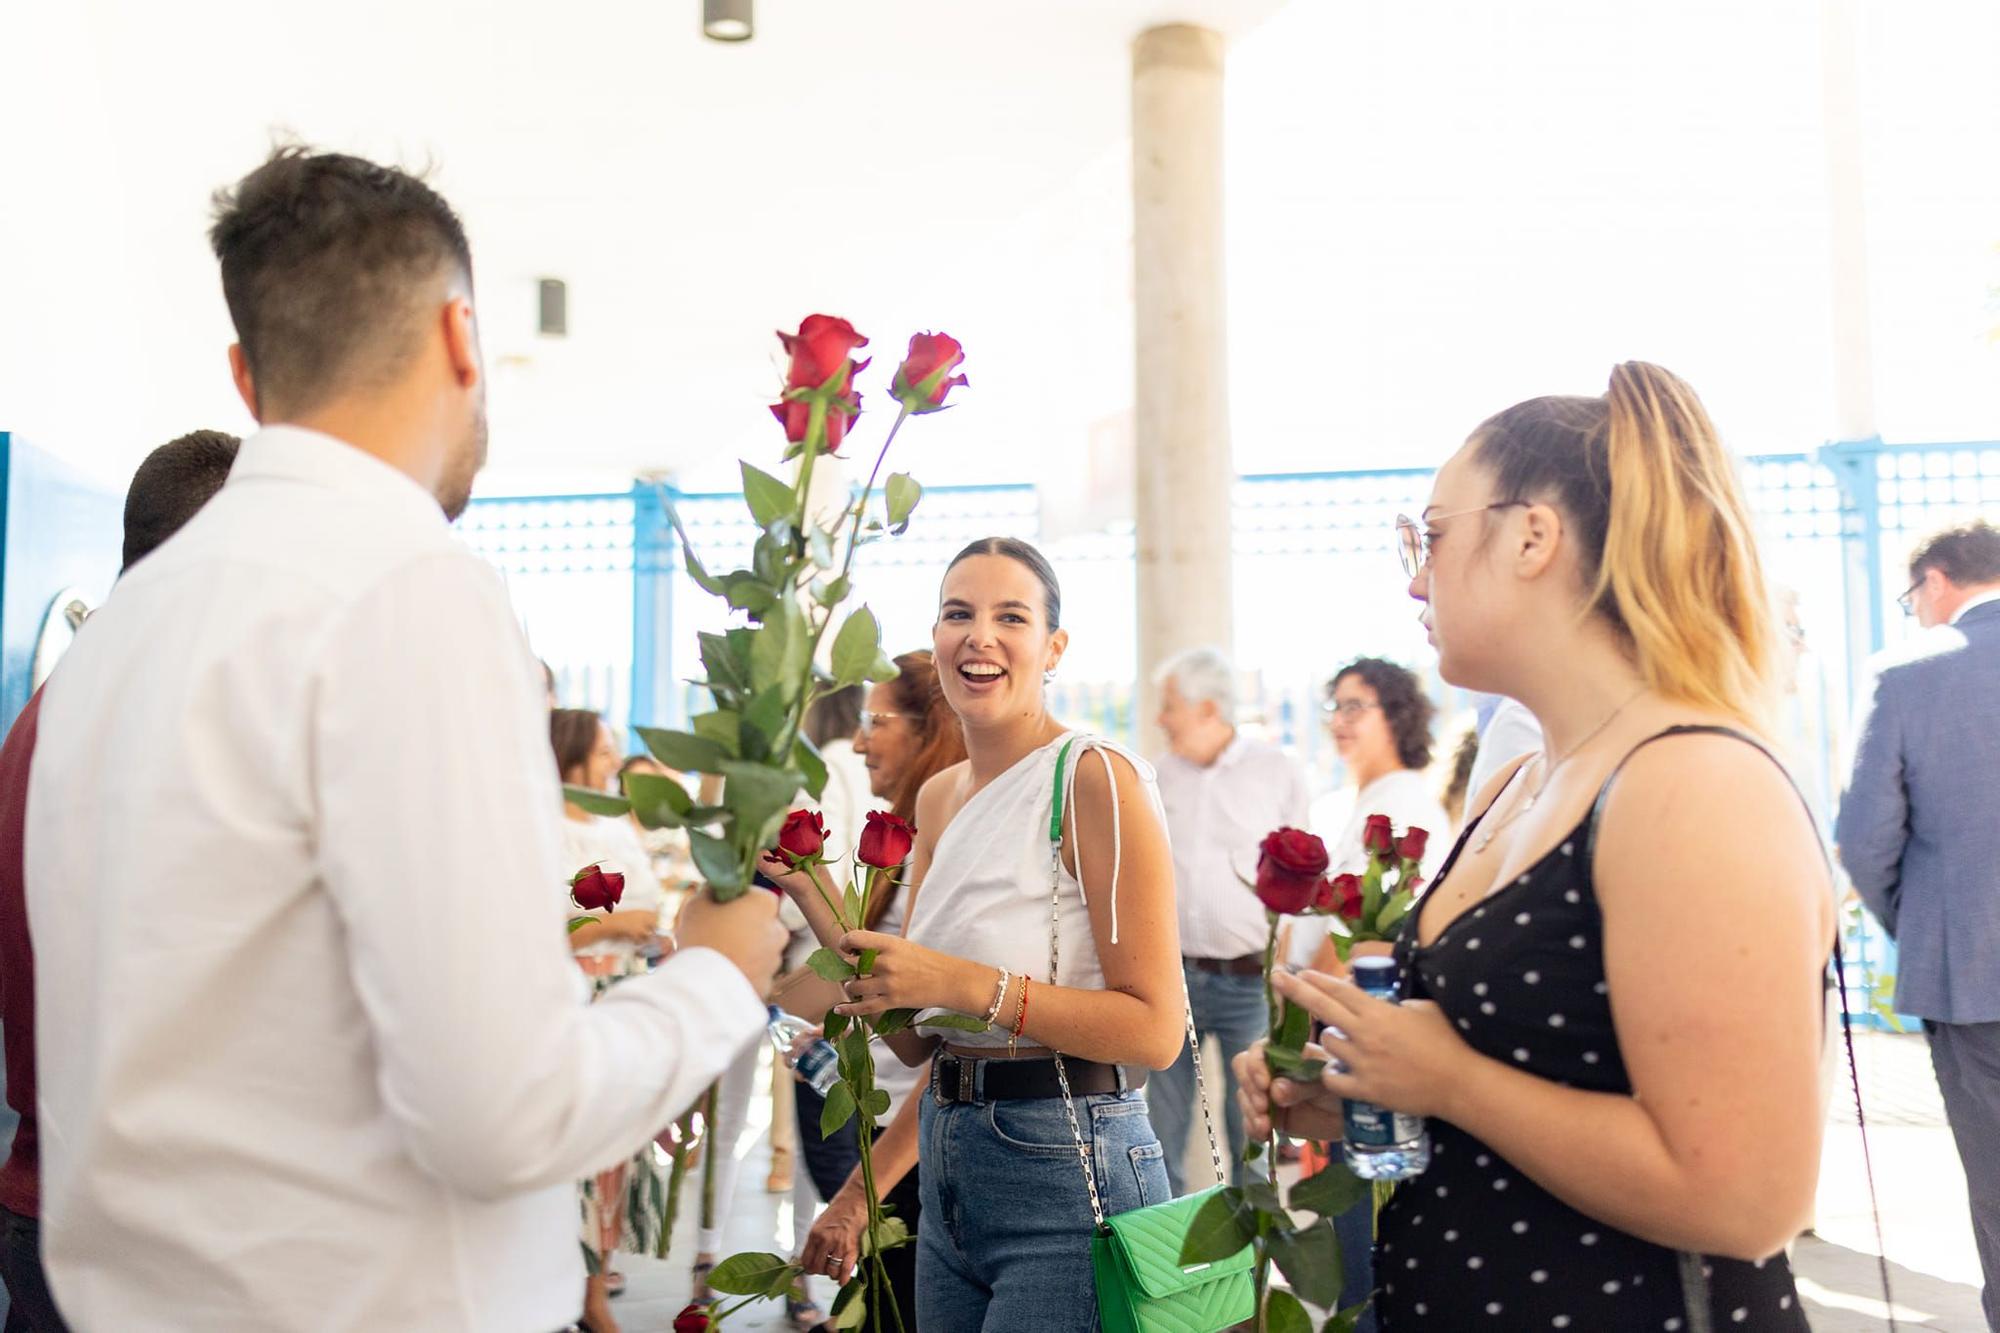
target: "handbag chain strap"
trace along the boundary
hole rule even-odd
[[[1060,749],[1056,765],[1050,829],[1051,863],[1050,967],[1048,985],[1057,985],[1059,954],[1059,924],[1064,778],[1074,737]],[[1082,1139],[1080,1123],[1061,1052],[1050,1047],[1065,1105],[1065,1109],[1089,1195],[1095,1228],[1102,1230],[1106,1222],[1090,1151]],[[1210,1153],[1218,1184],[1226,1183],[1226,1175],[1208,1101],[1199,1047],[1183,978],[1184,1017]]]

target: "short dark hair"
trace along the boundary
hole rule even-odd
[[[128,569],[171,537],[221,489],[237,456],[240,440],[235,435],[213,430],[197,430],[155,448],[136,470],[126,494],[123,515],[123,567]]]
[[[1400,762],[1408,769],[1421,770],[1429,765],[1433,748],[1432,725],[1435,709],[1417,674],[1400,665],[1380,658],[1361,657],[1342,668],[1327,682],[1326,695],[1330,700],[1340,681],[1350,676],[1357,677],[1374,691],[1396,743]]]
[[[804,733],[815,747],[822,747],[834,739],[851,739],[858,729],[866,691],[862,685],[854,684],[837,689],[816,698],[809,707],[804,722]]]
[[[549,718],[552,749],[559,779],[566,781],[570,772],[586,763],[597,742],[598,730],[602,722],[601,716],[593,710],[568,708],[558,708],[550,711]]]
[[[461,222],[443,198],[413,175],[357,157],[287,145],[231,188],[216,192],[210,240],[220,263],[224,295],[262,406],[276,402],[289,412],[311,410],[352,385],[384,378],[411,354],[419,335],[409,315],[422,287],[450,265],[471,281],[470,249]]]
[[[1042,585],[1049,631],[1053,631],[1061,627],[1061,595],[1058,580],[1047,558],[1034,546],[1026,541],[1009,537],[988,537],[974,541],[957,554],[947,567],[946,574],[959,563],[974,556],[999,556],[1011,559],[1025,566]]]
[[[2000,582],[2000,530],[1984,519],[1977,519],[1947,528],[1926,538],[1912,554],[1909,570],[1912,581],[1920,581],[1929,569],[1936,569],[1958,587],[1971,587]]]

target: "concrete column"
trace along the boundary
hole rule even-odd
[[[1208,644],[1232,651],[1231,500],[1234,476],[1228,421],[1223,239],[1223,37],[1207,28],[1176,24],[1146,30],[1134,41],[1132,113],[1136,340],[1135,499],[1140,735],[1143,747],[1156,754],[1164,742],[1151,722],[1158,705],[1150,674],[1162,659],[1179,649]]]

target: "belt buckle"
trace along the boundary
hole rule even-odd
[[[941,1106],[960,1104],[972,1104],[976,1101],[972,1062],[958,1056],[942,1053],[937,1058],[935,1080],[934,1099]]]

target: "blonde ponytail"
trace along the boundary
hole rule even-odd
[[[1613,369],[1607,394],[1606,447],[1610,501],[1603,550],[1592,592],[1592,604],[1621,625],[1630,639],[1640,671],[1650,687],[1668,697],[1725,713],[1762,730],[1767,724],[1776,658],[1775,629],[1752,526],[1733,465],[1699,399],[1687,383],[1660,367],[1630,361]]]
[[[1624,638],[1647,685],[1664,696],[1723,714],[1755,730],[1766,731],[1775,689],[1776,632],[1748,512],[1731,461],[1693,389],[1666,369],[1630,361],[1613,369],[1607,394],[1599,398],[1545,397],[1518,404],[1486,421],[1475,434],[1481,461],[1494,470],[1501,497],[1553,500],[1563,508],[1576,534],[1589,611],[1603,616]]]

